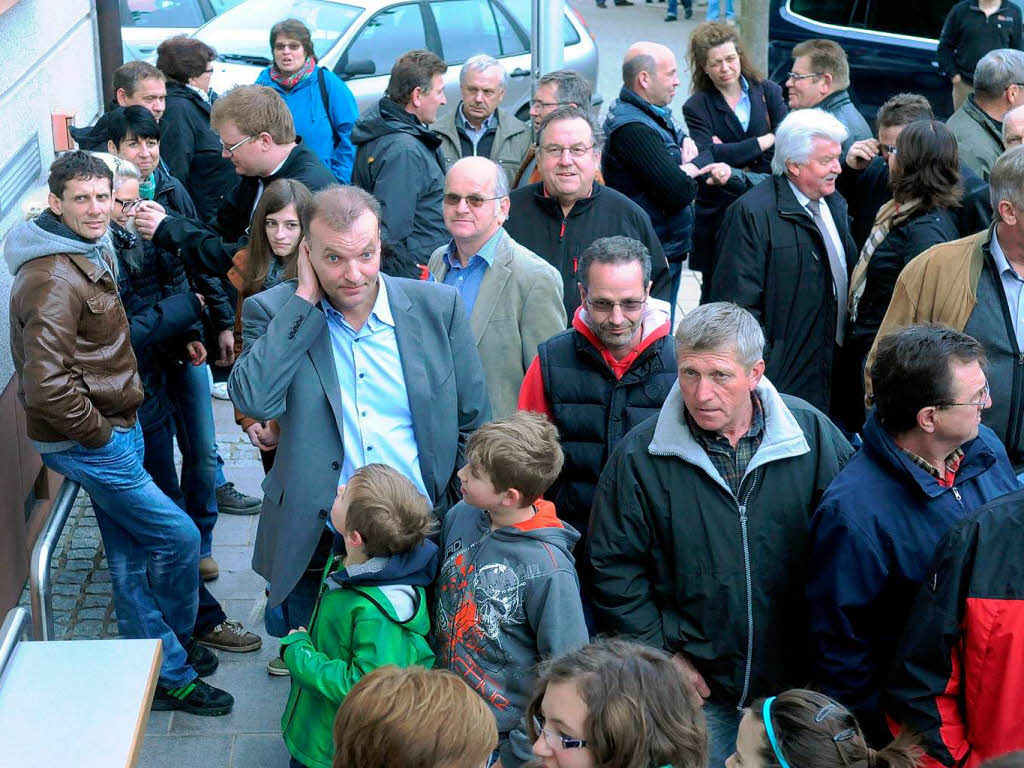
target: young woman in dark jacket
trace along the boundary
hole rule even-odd
[[[760,74],[748,61],[735,28],[719,22],[707,22],[697,26],[691,36],[689,46],[692,77],[692,94],[683,107],[683,114],[692,138],[702,153],[709,153],[715,162],[724,162],[735,168],[761,173],[770,173],[775,129],[788,112],[780,86]],[[736,198],[721,187],[701,184],[696,203],[694,239],[691,267],[700,270],[704,277],[702,295],[706,296],[713,268],[714,242],[726,208]]]
[[[848,379],[857,382],[859,398],[850,397],[858,406],[863,400],[863,366],[888,307],[899,274],[909,261],[932,246],[959,238],[955,209],[960,205],[962,189],[956,140],[945,124],[934,120],[918,120],[902,130],[888,159],[893,198],[878,211],[873,228],[862,250],[850,280],[849,309],[850,313],[844,352],[851,369]]]

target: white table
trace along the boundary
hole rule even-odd
[[[0,765],[15,768],[131,768],[137,761],[161,664],[161,642],[148,640],[102,640],[19,642],[0,679]]]

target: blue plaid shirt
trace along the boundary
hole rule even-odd
[[[476,254],[472,256],[464,268],[457,255],[454,239],[450,244],[444,256],[448,269],[443,280],[444,284],[455,287],[459,292],[467,311],[467,316],[471,316],[487,269],[492,264],[497,246],[504,229],[499,227],[492,237],[488,239]],[[486,204],[492,204],[490,200]]]

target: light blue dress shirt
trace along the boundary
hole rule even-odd
[[[1024,303],[1024,280],[1017,273],[1009,263],[998,241],[995,231],[993,231],[990,248],[1001,282],[1014,326],[1018,349],[1024,349]]]
[[[410,405],[397,342],[394,319],[390,310],[385,277],[380,275],[378,294],[369,318],[357,332],[325,298],[321,303],[326,315],[340,390],[342,408],[344,460],[338,484],[347,483],[358,468],[370,463],[384,463],[402,473],[428,498],[432,498],[425,488],[420,467]]]
[[[480,129],[475,129],[464,116],[461,105],[457,108],[456,117],[458,124],[462,127],[473,146],[474,156],[476,153],[476,149],[479,142],[491,127],[497,120],[496,112],[491,114],[481,125]]]
[[[741,76],[740,80],[741,90],[741,97],[733,111],[744,131],[748,130],[750,121],[751,105],[749,94],[749,85],[745,77]]]
[[[454,240],[450,243],[444,257],[448,268],[443,281],[447,285],[453,286],[459,291],[467,312],[467,317],[471,316],[487,269],[492,265],[496,249],[504,230],[500,226],[497,231],[484,243],[476,254],[472,256],[464,268],[457,255]],[[489,200],[485,205],[492,204]]]

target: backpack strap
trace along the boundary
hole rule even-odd
[[[328,121],[331,127],[335,147],[340,142],[340,136],[331,116],[330,101],[326,85],[324,71],[323,67],[317,66],[317,76],[320,93]]]

